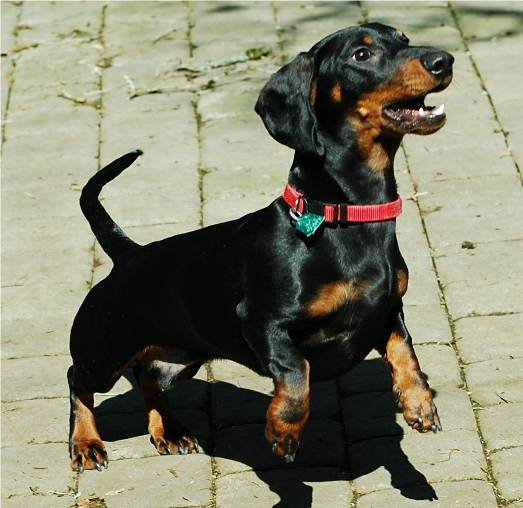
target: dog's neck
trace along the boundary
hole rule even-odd
[[[365,157],[354,141],[342,145],[326,140],[325,157],[316,157],[306,154],[295,153],[289,176],[289,183],[312,199],[332,203],[367,204],[375,204],[393,201],[397,198],[397,186],[394,174],[394,158],[402,138],[390,139],[376,140],[368,149],[369,157]]]

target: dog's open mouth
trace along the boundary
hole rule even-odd
[[[424,104],[425,96],[411,98],[407,100],[403,100],[386,105],[383,109],[383,114],[399,130],[405,133],[409,132],[411,133],[428,134],[437,130],[445,123],[446,117],[443,104],[436,106],[428,106]]]

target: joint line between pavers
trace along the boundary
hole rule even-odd
[[[201,135],[202,125],[201,116],[198,110],[198,91],[194,89],[191,93],[191,103],[196,124],[196,128],[198,159],[197,163],[198,179],[199,210],[198,223],[201,229],[204,225],[204,200],[203,181],[205,176],[205,172],[202,166],[202,144]],[[210,503],[205,505],[209,508],[216,508],[217,504],[216,497],[216,480],[219,474],[216,460],[213,454],[214,450],[214,435],[212,413],[212,406],[210,385],[214,380],[210,362],[206,362],[205,367],[207,375],[207,412],[210,423],[210,439],[209,448],[213,451],[209,454],[211,467],[210,489]],[[190,2],[184,2],[187,14],[187,27],[188,55],[190,59],[194,56],[194,47],[192,29],[195,23],[193,16],[192,6]],[[190,84],[194,78],[188,70],[186,77]]]
[[[477,65],[460,24],[457,14],[453,6],[451,1],[447,1],[447,6],[451,14],[454,23],[460,35],[461,40],[466,52],[471,65],[480,83],[482,89],[486,95],[491,107],[496,122],[503,137],[506,148],[512,160],[521,183],[523,186],[523,175],[518,163],[511,149],[509,141],[509,134],[502,124],[498,114],[492,97],[483,79],[480,71]]]
[[[278,4],[276,0],[271,0],[271,7],[275,29],[277,41],[277,46],[280,54],[278,60],[281,65],[286,64],[287,56],[284,50],[283,37],[282,39],[283,29],[280,25],[279,20],[279,8]]]
[[[104,69],[100,68],[98,75],[98,90],[100,93],[99,101],[96,108],[99,114],[98,118],[97,135],[98,139],[96,156],[97,164],[97,172],[101,169],[102,130],[104,112],[104,107],[103,86],[103,75]],[[100,26],[98,32],[98,41],[100,45],[102,57],[105,53],[106,46],[105,42],[106,16],[108,4],[103,4],[100,15]],[[96,238],[94,238],[91,249],[92,256],[91,267],[91,275],[88,284],[88,289],[93,288],[95,272],[97,264],[96,251]],[[80,491],[80,475],[77,471],[73,471],[72,474],[70,488],[74,495],[78,495]]]
[[[469,399],[476,424],[476,429],[481,445],[486,465],[487,482],[491,485],[499,508],[506,506],[506,501],[501,494],[496,479],[494,475],[490,453],[481,429],[477,407],[477,404],[473,398],[468,385],[464,369],[464,363],[457,342],[455,325],[445,296],[444,289],[440,276],[432,245],[424,217],[419,202],[416,200],[415,202],[422,227],[423,233],[431,259],[432,267],[436,276],[436,280],[441,303],[446,315],[451,335],[451,339],[450,344],[457,358],[460,378],[464,389]],[[419,191],[417,183],[412,173],[409,158],[407,152],[402,142],[401,147],[404,155],[407,171],[416,194]]]
[[[14,86],[15,80],[16,59],[13,57],[11,60],[10,75],[8,78],[8,82],[9,82],[7,94],[6,103],[4,114],[2,121],[1,137],[0,154],[3,154],[3,147],[6,140],[6,122],[8,118],[8,114],[10,106],[12,91]],[[15,19],[15,25],[13,31],[15,47],[18,45],[18,41],[19,27],[22,14],[23,7],[23,3],[21,4],[17,4],[18,10],[17,15]]]

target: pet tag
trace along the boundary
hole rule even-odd
[[[307,237],[312,236],[318,229],[324,221],[324,216],[319,215],[311,213],[306,213],[297,219],[296,226],[297,231],[301,232]]]

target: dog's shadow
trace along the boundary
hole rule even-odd
[[[401,491],[403,496],[413,499],[437,500],[436,493],[424,476],[409,460],[400,445],[404,432],[396,422],[396,406],[393,401],[390,388],[390,373],[382,361],[367,359],[340,380],[339,385],[343,396],[339,402],[335,383],[315,383],[312,387],[312,416],[305,429],[295,463],[288,465],[273,456],[264,437],[265,413],[271,396],[224,382],[209,383],[196,379],[179,381],[170,395],[173,411],[180,421],[192,431],[207,452],[215,457],[228,459],[245,464],[281,498],[276,507],[304,508],[312,506],[312,488],[307,483],[355,480],[382,467],[389,472],[391,485]],[[129,373],[128,378],[134,388],[126,393],[103,400],[97,408],[99,430],[104,441],[115,441],[147,434],[145,415],[141,398],[133,377]],[[220,473],[237,471],[229,461],[220,466]]]

